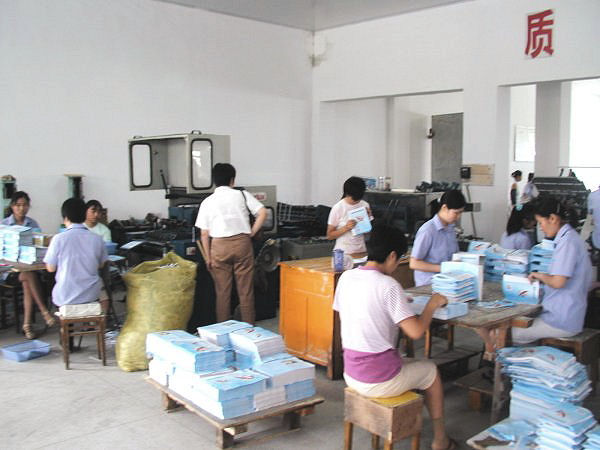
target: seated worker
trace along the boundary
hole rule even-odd
[[[105,225],[99,221],[102,215],[103,208],[101,204],[98,200],[91,200],[86,203],[86,210],[85,225],[89,230],[103,238],[104,242],[112,242],[111,232],[109,228]]]
[[[414,279],[416,287],[432,283],[431,279],[435,273],[439,273],[441,269],[440,264],[445,261],[450,261],[453,254],[459,251],[454,224],[460,217],[466,204],[463,194],[457,190],[451,190],[445,192],[437,203],[439,209],[432,219],[421,226],[417,232],[411,252],[409,267],[414,270]]]
[[[23,325],[22,329],[27,339],[34,339],[35,335],[32,330],[31,324],[33,312],[33,302],[37,305],[48,327],[54,325],[55,321],[47,309],[44,300],[38,277],[35,272],[20,272],[18,279],[22,283],[23,291],[23,308],[24,312]],[[22,191],[17,191],[12,195],[10,205],[12,212],[10,216],[2,220],[2,225],[19,225],[29,227],[36,231],[41,231],[37,222],[33,219],[27,216],[30,206],[30,198],[26,192]]]
[[[457,444],[447,436],[444,424],[442,382],[434,362],[428,360],[404,362],[394,346],[400,329],[410,338],[419,339],[429,327],[434,310],[447,304],[446,298],[438,294],[433,294],[420,317],[415,316],[408,304],[407,297],[399,283],[390,276],[399,265],[400,257],[407,249],[406,238],[400,230],[383,224],[375,224],[367,244],[368,260],[365,266],[346,271],[340,276],[335,293],[333,308],[339,312],[344,363],[344,377],[348,386],[366,397],[394,397],[413,389],[424,390],[426,404],[433,422],[433,438],[432,449],[453,449]]]
[[[105,292],[101,293],[103,285],[99,272],[108,259],[106,249],[101,237],[89,231],[83,223],[86,216],[86,206],[82,199],[76,198],[70,198],[64,202],[61,209],[63,222],[67,230],[53,237],[48,248],[44,261],[49,272],[56,272],[56,283],[52,293],[53,303],[59,307],[66,304],[80,304],[93,302],[99,300],[105,313],[108,309],[108,299]]]
[[[532,203],[525,203],[527,204],[518,205],[514,207],[507,223],[506,230],[502,235],[499,243],[502,248],[509,249],[521,249],[530,250],[533,245],[532,239],[528,231],[534,228],[536,222],[534,216]]]

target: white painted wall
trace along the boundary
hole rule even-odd
[[[515,126],[531,127],[535,128],[536,93],[536,85],[526,85],[524,86],[515,86],[510,89],[510,146],[507,153],[509,162],[507,178],[509,185],[515,181],[508,175],[519,169],[523,174],[523,178],[519,185],[519,192],[522,192],[530,172],[534,172],[534,162],[515,161]],[[509,190],[505,196],[505,201],[508,208],[510,201]]]
[[[478,216],[478,232],[488,239],[497,239],[506,221],[506,193],[509,186],[507,150],[511,148],[510,93],[508,86],[548,81],[600,76],[600,54],[597,50],[600,34],[597,21],[600,16],[600,3],[596,0],[533,0],[525,2],[518,0],[487,0],[461,3],[319,32],[318,36],[326,41],[328,50],[323,61],[315,68],[313,76],[313,111],[312,176],[319,177],[331,169],[328,165],[316,168],[316,156],[327,149],[329,143],[325,124],[332,120],[331,111],[323,111],[321,102],[381,96],[391,96],[455,90],[463,90],[464,124],[463,161],[472,163],[495,164],[495,177],[493,187],[472,187],[473,201],[483,201],[483,210]],[[525,56],[527,14],[551,8],[555,8],[555,52],[552,57],[529,60]],[[324,185],[312,182],[312,197],[318,197]]]
[[[148,0],[64,0],[48,1],[26,0],[0,0],[0,133],[3,137],[1,174],[13,174],[17,179],[18,187],[29,192],[32,198],[31,216],[37,219],[45,230],[54,231],[61,220],[59,210],[67,191],[64,173],[84,174],[84,193],[87,199],[98,198],[109,210],[109,218],[143,217],[148,211],[166,215],[167,204],[162,192],[129,192],[127,142],[133,135],[150,135],[183,132],[199,129],[210,133],[231,135],[232,163],[239,168],[238,183],[243,184],[277,184],[279,200],[291,203],[304,203],[308,201],[305,185],[311,136],[311,69],[306,48],[308,33],[301,31]]]

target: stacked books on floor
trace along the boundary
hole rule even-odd
[[[149,376],[213,415],[223,419],[236,417],[313,396],[315,392],[314,380],[315,366],[286,353],[281,335],[245,323],[231,320],[198,329],[200,337],[178,330],[151,333],[147,334],[146,347],[147,354],[152,358],[149,365]]]
[[[531,272],[537,272],[548,273],[554,249],[555,243],[550,240],[544,239],[541,243],[534,246],[531,250],[529,263]]]
[[[29,264],[42,263],[48,249],[47,247],[35,246],[20,246],[19,252],[18,261],[22,263]]]
[[[527,276],[529,269],[529,250],[523,250],[505,249],[497,245],[493,245],[486,250],[485,271],[485,280],[490,281],[501,282],[504,274],[514,275]]]
[[[17,262],[19,259],[19,251],[21,246],[31,246],[33,241],[32,229],[29,227],[14,225],[12,226],[7,226],[2,228],[3,245],[2,248],[2,258],[10,261]]]
[[[468,314],[469,308],[467,302],[458,302],[456,303],[448,303],[445,307],[436,309],[433,314],[432,318],[443,320],[448,320]],[[409,306],[415,314],[420,315],[431,298],[430,296],[414,296],[409,304]]]
[[[591,390],[585,366],[577,362],[572,354],[547,346],[504,348],[497,351],[497,357],[502,366],[502,371],[510,376],[513,385],[510,395],[510,417],[486,430],[487,434],[499,441],[510,442],[517,448],[570,449],[580,449],[586,438],[590,440],[596,421],[590,411],[580,406]]]
[[[502,280],[502,290],[505,299],[515,303],[536,304],[540,303],[541,295],[540,282],[537,280],[532,281],[525,277],[513,275],[503,275]]]

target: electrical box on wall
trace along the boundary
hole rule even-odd
[[[460,172],[462,181],[471,185],[491,186],[493,185],[494,171],[494,164],[487,165],[479,164],[466,164],[462,166]]]

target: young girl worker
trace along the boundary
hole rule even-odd
[[[585,244],[577,232],[569,222],[574,218],[572,211],[567,210],[556,198],[546,197],[535,202],[534,208],[536,220],[547,238],[554,240],[555,246],[548,273],[532,272],[529,276],[529,280],[540,280],[543,284],[542,313],[533,322],[529,328],[512,328],[512,339],[514,344],[520,345],[530,343],[542,338],[558,338],[574,336],[582,331],[587,307],[587,295],[592,282],[592,268],[590,258]],[[488,330],[481,330],[480,334],[486,343],[486,354],[490,360],[494,353],[493,342]]]
[[[416,235],[411,253],[409,267],[414,270],[414,279],[416,287],[432,283],[431,279],[434,274],[440,272],[440,263],[451,260],[453,254],[459,251],[454,225],[460,217],[466,204],[463,194],[457,190],[452,190],[444,193],[439,201],[440,207],[438,212],[427,222],[420,227]]]
[[[345,254],[366,253],[365,238],[363,234],[353,235],[351,230],[356,226],[356,221],[349,218],[349,213],[364,206],[370,219],[372,219],[372,216],[369,204],[362,199],[366,190],[366,186],[363,179],[355,176],[352,176],[345,181],[343,185],[343,194],[342,199],[333,206],[328,217],[328,224],[326,237],[330,240],[336,239],[335,248],[343,250]]]
[[[55,320],[46,308],[42,293],[41,287],[35,272],[20,272],[19,277],[23,290],[23,306],[24,312],[23,325],[22,329],[27,339],[34,339],[35,336],[32,330],[31,324],[33,312],[33,303],[36,303],[42,315],[47,326],[54,326]],[[17,191],[12,195],[10,205],[12,212],[10,216],[2,220],[2,225],[19,225],[32,228],[33,231],[41,231],[38,223],[33,219],[27,216],[30,206],[30,199],[27,193],[23,191]]]
[[[531,203],[520,205],[514,207],[507,223],[506,230],[503,234],[500,240],[500,247],[507,249],[522,249],[529,250],[533,245],[531,237],[527,230],[533,229],[536,222],[534,216],[533,207]]]

